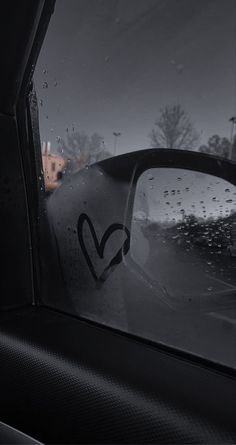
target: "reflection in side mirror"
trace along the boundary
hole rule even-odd
[[[235,305],[236,289],[236,187],[224,180],[207,174],[182,169],[166,168],[153,168],[142,174],[139,179],[137,185],[133,213],[131,236],[131,253],[132,259],[154,291],[161,288],[162,296],[167,304],[175,308],[186,310],[206,310],[217,307],[231,307]]]

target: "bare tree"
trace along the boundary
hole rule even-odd
[[[67,164],[66,173],[72,173],[86,166],[99,161],[107,158],[112,155],[108,152],[105,148],[103,137],[97,133],[93,133],[91,137],[83,132],[75,131],[77,132],[68,133],[66,141],[63,139],[60,140],[58,149],[61,154],[66,158]]]
[[[194,127],[190,119],[186,113],[180,105],[174,105],[172,106],[167,106],[160,110],[160,115],[159,119],[155,123],[155,127],[152,131],[150,135],[151,145],[154,148],[164,148],[181,149],[192,150],[196,148],[199,140],[199,136]]]
[[[89,149],[90,143],[88,135],[82,132],[76,132],[68,133],[66,141],[64,139],[60,139],[59,144],[59,151],[66,159],[71,165],[75,170],[77,165],[86,163],[86,161],[89,155]]]
[[[92,163],[97,162],[99,158],[105,150],[104,140],[102,136],[99,134],[95,132],[96,133],[93,133],[90,139],[89,156],[89,164]]]
[[[209,138],[207,145],[201,145],[198,150],[203,153],[209,153],[207,154],[217,155],[225,158],[229,158],[231,145],[229,140],[225,137],[221,137],[218,135],[214,135]]]

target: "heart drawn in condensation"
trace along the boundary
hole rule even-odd
[[[77,226],[79,242],[84,256],[88,265],[90,271],[94,279],[98,285],[104,283],[110,275],[122,261],[124,255],[128,253],[130,246],[130,232],[124,225],[119,223],[115,223],[109,226],[102,237],[101,241],[99,242],[93,225],[90,219],[87,215],[83,213],[79,217]],[[83,228],[85,221],[88,225],[94,242],[95,248],[99,258],[104,259],[104,253],[106,244],[113,233],[117,231],[122,231],[126,234],[126,238],[122,245],[104,269],[100,276],[97,275],[94,266],[90,257],[84,240],[83,233]]]

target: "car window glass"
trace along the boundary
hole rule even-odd
[[[57,169],[66,175],[99,160],[126,152],[151,147],[182,148],[207,152],[226,157],[236,153],[235,144],[235,1],[229,0],[224,3],[220,0],[180,0],[125,0],[69,0],[58,0],[37,66],[35,78],[39,103],[42,151],[44,157],[56,156]],[[47,190],[54,190],[58,185],[51,173],[51,164],[45,174]]]
[[[201,173],[189,172],[185,179],[184,189],[179,185],[177,169],[166,185],[164,168],[159,176],[159,186],[154,171],[144,172],[138,180],[131,218],[131,227],[127,227],[127,218],[125,197],[132,192],[132,184],[124,181],[122,171],[117,167],[114,182],[98,162],[127,153],[147,149],[169,148],[209,154],[220,159],[236,160],[235,53],[236,12],[234,0],[105,0],[57,0],[55,10],[38,61],[34,78],[38,100],[43,172],[45,185],[45,202],[60,262],[65,290],[65,300],[63,304],[53,297],[45,303],[71,313],[141,337],[166,344],[230,366],[236,366],[235,349],[236,310],[232,304],[234,294],[230,293],[230,305],[215,305],[214,300],[202,311],[197,307],[187,311],[179,304],[173,305],[156,296],[151,288],[158,280],[158,270],[146,268],[150,261],[150,248],[160,241],[162,247],[170,242],[175,252],[166,256],[166,269],[162,276],[170,274],[173,261],[182,270],[175,274],[182,274],[193,245],[194,253],[191,269],[195,281],[201,281],[201,293],[212,294],[215,288],[207,279],[199,278],[196,256],[204,250],[204,243],[214,250],[212,261],[205,252],[203,272],[218,280],[227,281],[227,290],[234,290],[235,246],[233,234],[235,194],[234,184],[221,182],[222,190],[231,189],[227,195],[229,212],[220,207],[217,181],[224,180],[213,177],[215,196],[219,212],[219,221],[215,225],[215,206],[211,207],[208,200],[191,195],[191,206],[201,206],[201,216],[186,211],[181,203],[188,194],[187,187],[197,190],[193,183],[203,185],[208,179],[201,180]],[[165,218],[173,220],[182,208],[182,212],[170,229],[162,231]],[[183,293],[184,281],[174,288],[178,296]],[[185,293],[186,301],[192,298],[189,280]],[[153,190],[157,190],[158,200],[152,199]],[[219,239],[224,230],[224,247]],[[163,284],[168,294],[172,285]],[[161,238],[150,244],[150,239],[156,236]],[[193,235],[196,225],[198,234]],[[149,193],[142,191],[146,186]]]

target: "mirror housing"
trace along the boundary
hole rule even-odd
[[[166,149],[150,149],[134,152],[107,159],[82,170],[69,177],[52,195],[47,202],[49,217],[55,240],[55,247],[61,262],[61,266],[66,293],[70,295],[66,303],[66,307],[69,312],[77,311],[81,314],[93,316],[93,308],[101,285],[107,291],[99,294],[99,304],[105,318],[106,311],[112,319],[111,311],[115,318],[119,315],[119,322],[126,324],[126,306],[123,296],[119,291],[119,287],[132,263],[128,254],[130,243],[130,235],[136,187],[140,175],[147,170],[155,167],[185,169],[212,175],[223,179],[236,186],[236,163],[231,161],[205,154],[187,151]],[[110,288],[117,290],[113,292],[116,303],[115,308],[107,305],[107,295],[103,300],[103,296],[110,292]],[[65,311],[65,302],[52,301],[52,295],[43,296],[43,301],[50,305],[57,306],[61,304]],[[142,286],[147,286],[145,280],[141,277]]]

